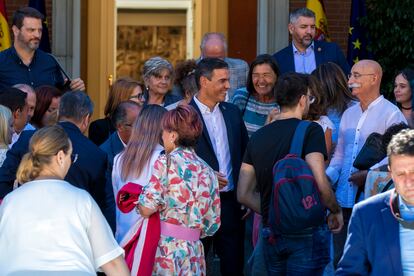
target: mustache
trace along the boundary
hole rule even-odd
[[[351,90],[353,88],[357,88],[361,87],[361,85],[357,83],[351,83],[353,84],[349,84],[348,86]]]

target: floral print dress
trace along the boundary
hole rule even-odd
[[[212,236],[220,227],[220,202],[218,186],[218,181],[213,170],[195,153],[193,149],[179,147],[170,153],[168,159],[166,155],[161,155],[155,163],[152,177],[140,197],[138,204],[153,209],[158,209],[160,213],[160,219],[165,222],[195,229],[200,229],[201,237]],[[161,235],[156,254],[153,271],[153,275],[206,275],[206,269],[203,245],[200,240],[196,241],[187,241]],[[167,167],[167,158],[169,163]]]

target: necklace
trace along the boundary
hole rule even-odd
[[[411,106],[407,108],[401,105],[401,109],[406,110],[411,110],[412,108],[412,106]]]

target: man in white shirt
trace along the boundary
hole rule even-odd
[[[245,150],[248,138],[247,131],[239,110],[235,105],[225,102],[226,95],[229,88],[229,65],[219,58],[204,58],[198,64],[195,73],[195,78],[199,91],[190,103],[197,111],[203,122],[203,133],[197,142],[196,153],[211,167],[216,171],[220,187],[221,213],[221,227],[213,237],[203,239],[206,256],[212,243],[220,259],[221,275],[243,275],[244,243],[244,223],[242,219],[243,213],[236,197],[237,184],[243,155]]]
[[[343,247],[345,242],[349,220],[355,200],[359,175],[353,165],[354,161],[369,135],[373,132],[383,134],[391,125],[407,121],[397,107],[380,95],[380,86],[382,75],[382,68],[378,63],[372,60],[361,60],[352,67],[348,83],[352,89],[352,93],[360,102],[352,106],[345,111],[341,119],[338,142],[334,155],[326,172],[332,183],[333,184],[337,183],[336,194],[337,199],[343,211],[344,222],[344,226],[341,233],[334,235],[334,264],[336,265],[342,255]]]

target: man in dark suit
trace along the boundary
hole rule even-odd
[[[106,173],[106,180],[107,182],[106,187],[108,190],[106,194],[109,197],[114,198],[112,182],[112,173],[113,163],[114,157],[122,151],[123,151],[127,144],[131,135],[131,131],[135,121],[138,115],[142,108],[136,102],[130,101],[121,102],[115,110],[112,116],[113,125],[115,125],[116,131],[110,135],[108,139],[99,147],[101,150],[107,154],[108,162]],[[111,208],[110,211],[114,213],[107,215],[110,217],[115,219],[115,208]],[[116,228],[112,228],[113,232],[115,233]],[[112,201],[108,197],[107,201]],[[115,226],[115,220],[113,225]]]
[[[107,154],[108,158],[108,168],[112,172],[113,161],[115,156],[123,150],[128,142],[131,135],[131,131],[135,121],[138,115],[142,108],[136,102],[130,101],[121,102],[115,110],[112,116],[113,125],[115,126],[116,130],[99,148]]]
[[[235,105],[224,102],[229,88],[229,72],[227,63],[220,59],[214,58],[205,58],[198,63],[195,73],[196,82],[199,92],[190,103],[198,112],[203,122],[203,135],[199,138],[196,148],[196,153],[214,169],[219,180],[221,205],[221,227],[213,237],[203,239],[206,256],[212,244],[220,259],[221,275],[242,275],[244,252],[243,248],[244,234],[244,223],[242,219],[243,212],[236,198],[237,183],[243,154],[248,140],[247,132],[239,110]]]
[[[414,256],[413,252],[414,234],[414,130],[405,129],[393,137],[388,147],[389,170],[395,185],[395,189],[368,199],[354,206],[350,222],[347,239],[342,258],[339,263],[336,275],[414,275]]]
[[[309,9],[305,8],[301,8],[294,11],[290,14],[290,21],[288,27],[289,32],[292,38],[292,42],[285,48],[279,51],[273,55],[277,61],[282,74],[288,72],[295,72],[309,74],[321,64],[329,62],[333,62],[340,66],[346,75],[350,72],[350,67],[346,60],[344,55],[339,47],[336,43],[332,43],[320,41],[314,41],[316,31],[315,18],[315,13]]]
[[[106,154],[102,151],[87,138],[82,134],[87,130],[93,110],[93,104],[88,96],[82,92],[68,92],[61,97],[59,109],[59,123],[68,135],[72,143],[74,161],[64,179],[75,186],[88,191],[98,204],[110,224],[114,224],[114,218],[110,218],[111,210],[115,207],[112,187],[106,188],[105,172],[107,167],[107,159]],[[2,198],[8,193],[12,191],[17,169],[24,154],[28,152],[29,141],[35,131],[24,131],[21,135],[19,139],[8,152],[2,167],[0,169],[0,198]],[[107,196],[108,191],[112,191],[111,196]],[[55,195],[59,197],[65,195]]]

